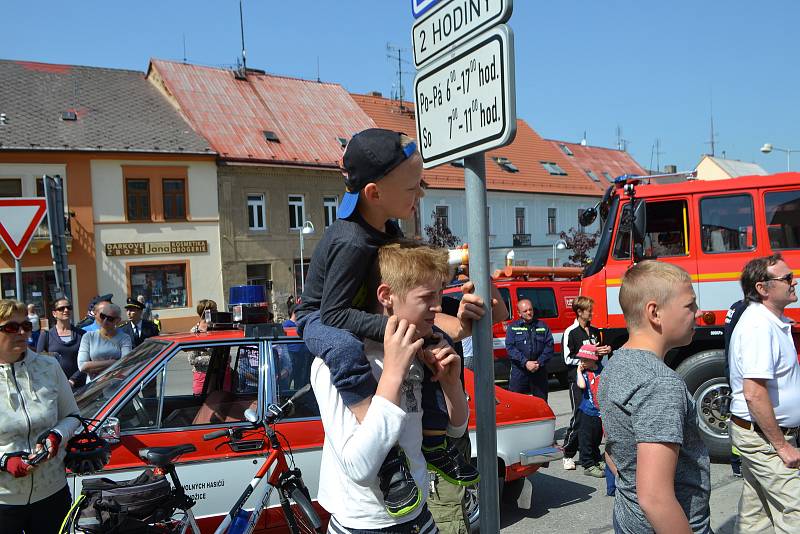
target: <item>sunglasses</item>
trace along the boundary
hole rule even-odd
[[[102,321],[115,322],[121,319],[117,316],[113,316],[107,315],[103,313],[100,313],[99,315]]]
[[[792,284],[794,275],[793,273],[788,273],[787,275],[780,277],[774,277],[768,278],[764,281],[781,281],[785,282],[790,285]]]
[[[61,306],[54,309],[57,311],[62,312],[66,311],[70,311],[74,308],[70,305],[64,305],[66,306]]]
[[[29,321],[25,321],[21,322],[8,322],[0,325],[0,331],[1,331],[7,334],[16,334],[20,332],[20,330],[25,333],[31,332],[33,328],[33,324]]]

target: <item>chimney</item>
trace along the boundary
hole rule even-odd
[[[379,91],[373,91],[369,93],[369,96],[378,97],[382,97],[382,93]]]
[[[664,170],[665,174],[672,174],[677,173],[677,166],[673,164],[669,164],[664,166]]]

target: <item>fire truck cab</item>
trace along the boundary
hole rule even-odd
[[[700,308],[705,312],[700,320],[691,345],[670,351],[664,360],[683,377],[696,402],[700,426],[711,455],[720,459],[730,455],[726,417],[719,409],[721,400],[731,392],[725,377],[724,344],[724,319],[729,306],[742,297],[739,279],[743,266],[753,258],[780,253],[796,275],[800,274],[800,173],[784,173],[770,176],[753,176],[715,181],[682,180],[677,183],[657,184],[647,177],[620,177],[607,190],[597,209],[588,210],[582,217],[581,224],[588,224],[599,212],[603,221],[599,244],[594,260],[584,270],[580,293],[595,299],[593,324],[604,330],[606,338],[615,349],[627,340],[627,332],[618,299],[622,276],[632,263],[648,259],[670,262],[683,268],[691,275]],[[786,312],[790,318],[800,322],[800,304],[794,303]],[[795,343],[800,345],[800,330],[794,328]]]

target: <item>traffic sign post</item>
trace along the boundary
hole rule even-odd
[[[420,70],[415,80],[417,138],[424,167],[428,168],[472,154],[505,145],[512,141],[516,132],[516,120],[514,78],[513,32],[507,25],[500,25],[464,44]]]
[[[468,217],[468,240],[470,248],[470,279],[475,283],[475,292],[484,300],[487,313],[472,328],[473,349],[476,354],[492,354],[491,303],[488,236],[486,213],[486,180],[484,151],[513,142],[516,131],[513,31],[502,23],[511,16],[512,0],[482,0],[462,2],[447,0],[428,3],[424,0],[412,0],[412,11],[418,18],[426,8],[428,13],[414,24],[412,35],[417,73],[414,84],[417,142],[425,169],[461,158],[464,158],[466,206]],[[495,399],[494,394],[494,368],[491,358],[476,358],[475,366],[476,445],[481,482],[479,487],[480,531],[485,534],[498,533],[500,528]]]
[[[21,259],[31,240],[36,229],[42,221],[46,213],[46,200],[42,198],[2,198],[0,202],[0,238],[11,253],[15,260],[16,288],[16,299],[21,301],[23,297],[22,288],[22,282]]]
[[[454,1],[438,3],[417,20],[412,29],[412,38],[415,67],[419,67],[453,46],[478,33],[506,21],[511,15],[513,7],[513,0],[478,0],[480,1],[460,2]]]

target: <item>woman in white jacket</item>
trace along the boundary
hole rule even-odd
[[[0,300],[0,534],[28,534],[57,532],[71,504],[71,498],[66,479],[64,463],[64,445],[78,427],[78,421],[67,415],[79,412],[66,377],[55,358],[40,355],[27,348],[26,340],[32,329],[24,304],[13,300]]]

